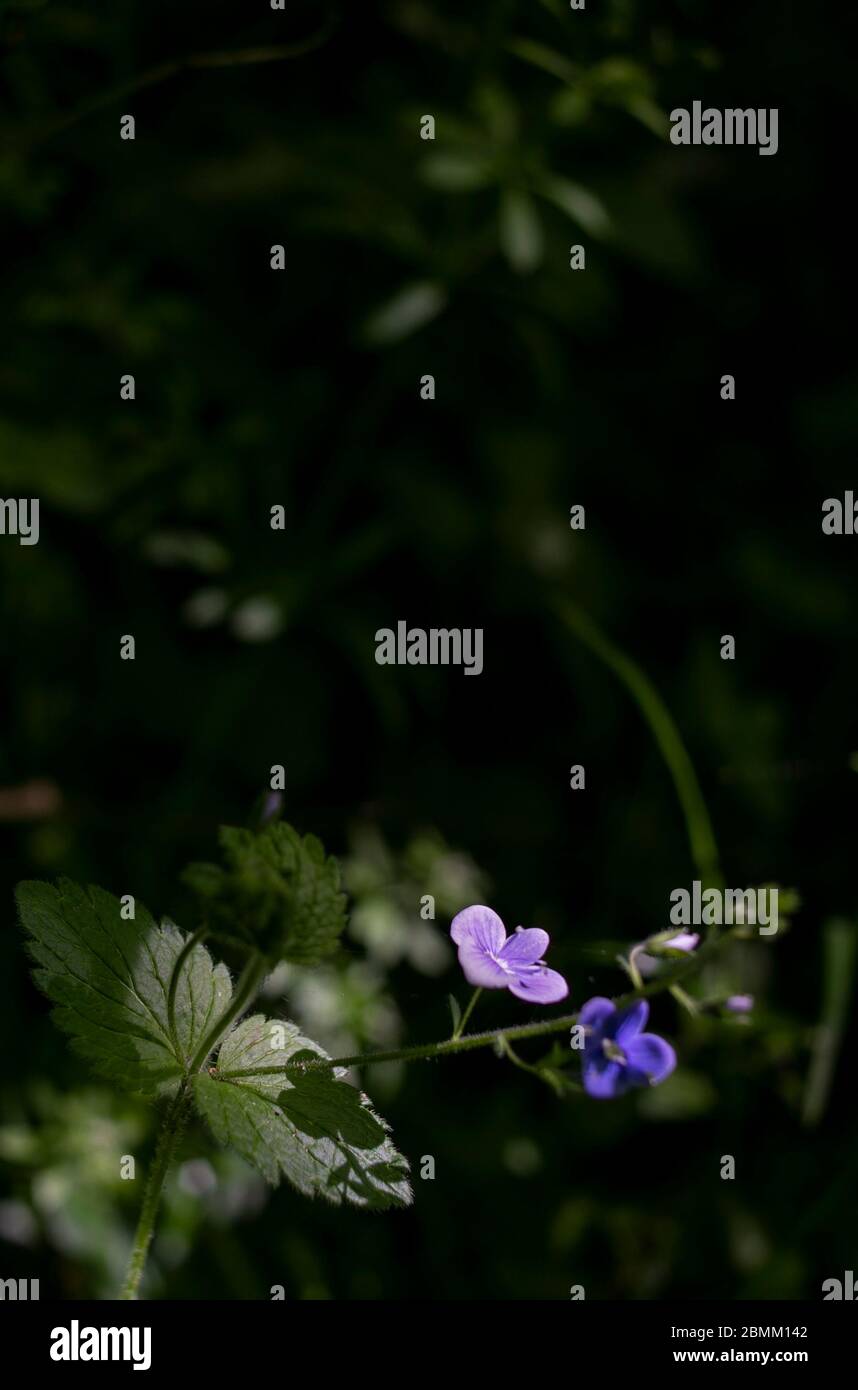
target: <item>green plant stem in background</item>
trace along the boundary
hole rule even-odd
[[[858,954],[858,937],[854,923],[843,919],[835,919],[825,924],[823,943],[823,994],[822,1017],[816,1030],[804,1097],[802,1118],[805,1125],[811,1127],[819,1123],[825,1111],[837,1060],[846,1028]]]
[[[24,139],[24,144],[30,146],[39,144],[91,115],[140,91],[156,86],[186,71],[227,68],[277,62],[306,55],[321,47],[332,34],[338,19],[331,13],[319,30],[305,38],[288,44],[222,51],[202,52],[162,63],[128,81],[98,94],[78,108],[53,120]]]
[[[166,1114],[159,1134],[152,1165],[146,1184],[143,1201],[125,1279],[120,1296],[122,1300],[136,1300],[153,1233],[166,1175],[173,1159],[184,1119],[187,1100],[187,1082],[183,1081]]]
[[[699,1007],[697,1001],[687,994],[677,983],[670,987],[670,992],[679,1004],[692,1016],[696,1016],[699,1012]]]
[[[215,1022],[203,1040],[188,1066],[187,1072],[165,1117],[157,1142],[154,1161],[146,1187],[125,1282],[120,1298],[127,1300],[135,1299],[145,1265],[166,1174],[172,1161],[184,1118],[190,1080],[205,1062],[209,1054],[237,1017],[246,1010],[256,993],[266,973],[266,959],[255,951],[242,971],[229,1006]],[[170,981],[168,1003],[171,1030],[175,1033],[174,1014],[175,995],[181,971],[192,950],[206,934],[206,928],[201,928],[191,936],[177,959]]]
[[[594,621],[573,604],[563,601],[555,605],[555,610],[563,623],[607,665],[628,689],[652,731],[672,778],[685,820],[693,862],[704,886],[724,887],[718,851],[710,818],[693,765],[668,708],[655,688],[640,667],[603,633]]]

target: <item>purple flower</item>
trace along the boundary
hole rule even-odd
[[[642,999],[620,1013],[607,997],[594,997],[583,1005],[578,1015],[578,1021],[586,1030],[583,1058],[583,1082],[588,1094],[596,1098],[612,1098],[623,1094],[632,1087],[654,1085],[664,1080],[676,1067],[676,1055],[672,1046],[658,1035],[641,1032],[647,1021],[650,1006]]]
[[[663,947],[676,951],[687,953],[692,952],[698,945],[700,938],[699,934],[695,933],[680,933],[663,942]]]
[[[753,996],[749,995],[735,995],[729,997],[725,1002],[724,1008],[731,1013],[742,1015],[748,1014],[752,1011],[754,1004]]]
[[[695,950],[700,940],[699,934],[683,932],[665,939],[663,935],[651,938],[635,947],[632,954],[640,974],[645,978],[652,976],[665,961],[669,953],[678,952],[689,954]],[[654,955],[647,951],[647,947],[658,951],[659,955]]]
[[[548,968],[541,959],[549,945],[549,935],[539,928],[525,929],[520,927],[508,938],[500,917],[488,907],[474,904],[458,913],[451,923],[451,937],[458,947],[458,956],[466,978],[472,985],[482,988],[506,988],[518,998],[542,1004],[554,1003],[566,997],[568,989],[565,979],[557,972]]]

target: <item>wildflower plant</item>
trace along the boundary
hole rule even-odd
[[[269,1017],[253,1008],[264,982],[287,962],[305,971],[330,968],[348,920],[338,864],[315,838],[279,821],[281,801],[268,798],[250,828],[222,827],[218,862],[191,864],[181,876],[197,902],[198,921],[189,933],[167,919],[157,922],[140,902],[67,881],[20,883],[16,896],[37,983],[55,1006],[53,1018],[96,1073],[127,1092],[155,1100],[164,1110],[121,1297],[137,1298],[165,1181],[190,1115],[205,1121],[218,1142],[233,1149],[274,1186],[284,1179],[304,1195],[375,1211],[407,1206],[413,1201],[409,1165],[366,1095],[350,1082],[350,1070],[369,1063],[440,1058],[485,1047],[549,1085],[558,1097],[610,1100],[663,1083],[678,1065],[673,1044],[647,1027],[650,996],[669,992],[687,1012],[747,1019],[754,1002],[745,994],[694,999],[683,986],[725,942],[748,936],[746,923],[705,934],[660,932],[643,939],[616,960],[633,986],[624,996],[590,998],[574,1013],[536,1018],[480,1033],[464,1031],[484,990],[506,990],[518,1006],[548,1008],[568,997],[571,984],[544,960],[551,943],[544,929],[521,926],[508,935],[499,914],[484,904],[468,904],[454,914],[449,932],[473,995],[464,1012],[452,997],[453,1035],[432,1043],[333,1058],[292,1021]],[[697,782],[669,715],[645,677],[585,620],[567,612],[567,620],[632,689],[663,750],[685,811],[694,862],[703,879],[719,882],[717,851]],[[533,1062],[519,1055],[515,1044],[566,1032],[570,1041]],[[243,962],[237,976],[211,953],[210,945]]]

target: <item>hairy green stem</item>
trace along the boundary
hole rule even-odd
[[[684,817],[693,861],[703,885],[724,886],[718,851],[710,818],[692,762],[670,713],[662,698],[641,668],[605,635],[591,618],[569,602],[564,601],[554,605],[559,617],[622,682],[633,697],[653,733],[673,781]]]
[[[154,1229],[164,1183],[180,1135],[192,1077],[202,1066],[211,1051],[236,1017],[245,1010],[255,994],[266,972],[266,958],[255,952],[246,965],[238,981],[230,1004],[210,1028],[190,1062],[185,1076],[166,1114],[159,1134],[152,1166],[147,1182],[125,1281],[120,1296],[124,1300],[136,1299]],[[175,998],[181,971],[196,945],[207,935],[207,929],[201,926],[186,942],[176,961],[171,977],[168,995],[168,1020],[177,1054],[175,1016]]]
[[[255,951],[244,968],[237,983],[230,1005],[211,1027],[198,1048],[188,1067],[188,1074],[192,1075],[199,1071],[211,1051],[224,1034],[229,1026],[248,1006],[258,989],[266,973],[267,964],[265,958]]]
[[[150,1245],[166,1176],[174,1155],[182,1127],[187,1099],[187,1082],[183,1081],[164,1118],[157,1142],[153,1161],[146,1183],[142,1205],[125,1279],[120,1295],[121,1300],[136,1300]]]
[[[328,1059],[322,1058],[269,1067],[224,1070],[218,1073],[221,1080],[273,1075],[319,1069],[345,1068],[383,1062],[429,1060],[514,1041],[546,1036],[570,1029],[578,1020],[577,1012],[546,1020],[452,1038],[429,1044]],[[618,1011],[641,999],[650,998],[674,988],[679,981],[697,973],[702,964],[736,935],[742,928],[732,928],[714,939],[701,945],[693,955],[677,963],[676,967],[664,970],[658,978],[640,988],[612,998]]]
[[[430,1044],[332,1059],[309,1060],[272,1067],[219,1071],[219,1079],[228,1080],[234,1077],[280,1074],[291,1071],[298,1072],[315,1069],[343,1068],[380,1062],[431,1059],[493,1045],[503,1038],[518,1039],[545,1035],[571,1027],[575,1022],[578,1015],[573,1014],[555,1019],[505,1029],[453,1038]]]
[[[158,1138],[153,1162],[146,1185],[140,1215],[124,1284],[120,1296],[124,1300],[136,1300],[154,1230],[155,1221],[166,1176],[174,1156],[189,1096],[188,1088],[193,1075],[200,1069],[211,1051],[236,1017],[245,1010],[255,994],[266,972],[266,959],[255,952],[246,965],[238,981],[230,1004],[210,1028],[190,1062],[185,1076],[165,1116]],[[206,928],[199,928],[187,941],[176,962],[171,978],[168,997],[169,1026],[175,1039],[175,997],[179,977],[184,964],[194,948],[206,934]]]

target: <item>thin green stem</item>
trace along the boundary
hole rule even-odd
[[[645,951],[644,943],[639,943],[630,951],[627,959],[621,957],[617,958],[627,971],[632,981],[634,988],[638,990],[643,989],[643,980],[637,962],[637,956]]]
[[[456,1039],[449,1039],[431,1044],[333,1059],[310,1060],[274,1067],[230,1070],[219,1073],[221,1079],[226,1080],[237,1077],[279,1074],[291,1071],[300,1072],[315,1069],[343,1068],[380,1062],[432,1059],[495,1045],[503,1035],[515,1039],[543,1036],[569,1028],[575,1023],[577,1015],[573,1014],[561,1018],[478,1034],[467,1035]]]
[[[456,1041],[462,1036],[466,1025],[482,992],[482,988],[477,986],[472,996],[452,1035],[451,1041]]]
[[[230,1024],[247,1008],[263,980],[266,972],[266,959],[255,951],[242,971],[238,981],[230,1004],[221,1016],[217,1019],[203,1039],[189,1065],[188,1072],[191,1076],[201,1069],[212,1049],[221,1038]]]
[[[179,1043],[175,1019],[175,1001],[179,980],[186,961],[197,945],[202,943],[208,934],[208,929],[204,926],[200,926],[188,939],[181,951],[175,963],[169,984],[167,1006],[168,1024],[176,1056],[181,1056],[181,1049]]]
[[[548,1085],[555,1095],[562,1098],[564,1093],[579,1089],[576,1083],[571,1081],[555,1068],[534,1065],[525,1061],[512,1046],[507,1036],[503,1035],[499,1039],[499,1049],[518,1069],[536,1077],[540,1081]]]
[[[273,1075],[319,1069],[346,1068],[382,1062],[430,1060],[513,1041],[545,1036],[570,1029],[577,1022],[578,1014],[569,1014],[555,1018],[405,1048],[326,1059],[322,1058],[290,1063],[279,1066],[229,1070],[218,1073],[221,1080]],[[638,989],[613,998],[612,1002],[619,1011],[640,999],[650,998],[669,990],[682,980],[697,973],[703,963],[718,951],[740,931],[739,927],[724,932],[715,939],[704,943],[694,953],[663,972],[654,980]]]
[[[838,1056],[848,1023],[858,955],[858,940],[854,923],[843,919],[835,919],[825,925],[823,943],[824,965],[824,987],[822,1019],[815,1033],[810,1067],[806,1084],[802,1117],[804,1125],[815,1126],[822,1119],[828,1100]]]
[[[292,43],[234,50],[203,52],[164,62],[125,82],[99,93],[67,114],[55,118],[25,138],[23,143],[32,146],[50,138],[102,109],[142,91],[160,84],[186,71],[234,67],[276,62],[309,54],[323,45],[331,35],[338,21],[333,12],[315,33]]]
[[[503,1054],[519,1069],[542,1078],[539,1068],[527,1062],[522,1058],[517,1053],[506,1035],[501,1034],[498,1040]]]
[[[187,1099],[187,1082],[183,1080],[166,1113],[158,1137],[152,1165],[146,1183],[142,1205],[125,1279],[120,1295],[121,1300],[136,1300],[150,1245],[166,1176],[174,1155],[182,1127]]]
[[[181,1130],[192,1077],[202,1066],[211,1051],[236,1017],[245,1010],[255,994],[266,972],[266,959],[258,953],[254,953],[239,978],[230,1004],[208,1031],[188,1065],[187,1071],[166,1114],[158,1138],[153,1162],[146,1185],[139,1219],[125,1280],[120,1297],[124,1300],[136,1299],[154,1229],[155,1221],[167,1172],[173,1159]],[[206,929],[201,927],[189,938],[178,957],[171,978],[168,996],[168,1016],[170,1030],[175,1042],[175,997],[181,970],[193,950],[206,934]]]
[[[704,885],[723,886],[718,850],[708,810],[691,760],[666,704],[641,668],[605,635],[591,618],[569,602],[564,601],[554,605],[559,617],[617,676],[631,694],[652,731],[672,778],[684,817],[693,861]]]
[[[697,1016],[700,1010],[697,1001],[687,994],[680,985],[675,984],[670,987],[670,993],[683,1008],[692,1016]]]

